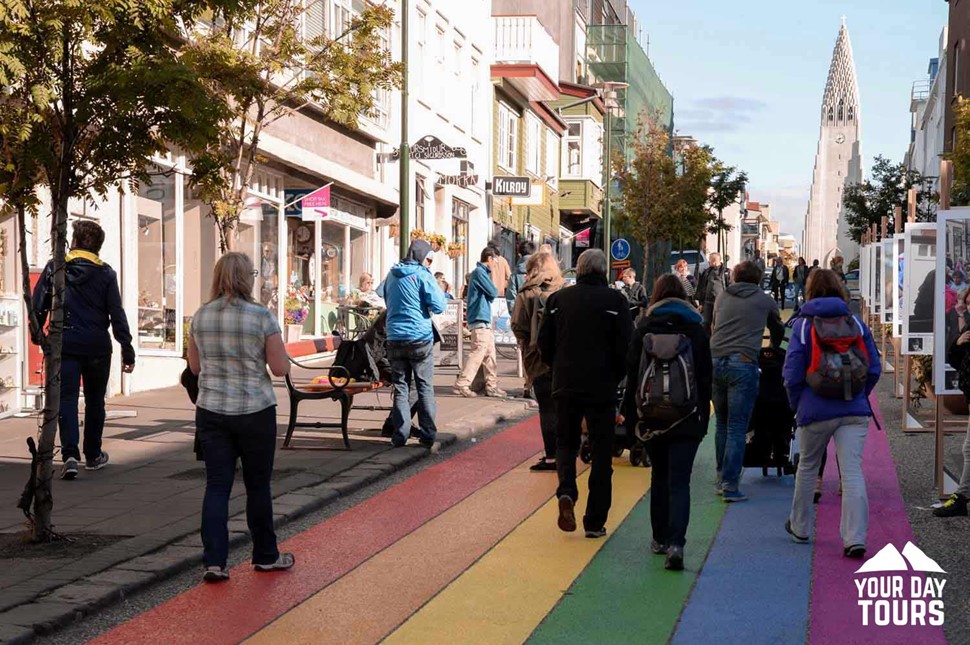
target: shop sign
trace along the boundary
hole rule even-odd
[[[463,147],[453,147],[446,144],[432,134],[424,137],[410,147],[410,158],[417,160],[435,160],[459,158],[463,159],[467,157],[467,150]],[[392,159],[398,159],[400,156],[400,149],[395,149],[391,155]]]
[[[590,242],[590,234],[591,228],[588,228],[578,233],[574,237],[574,248],[589,248]]]
[[[463,175],[440,175],[436,181],[436,186],[455,186],[463,188],[466,188],[477,185],[479,181],[479,175]]]
[[[326,219],[328,217],[331,203],[331,192],[329,184],[304,196],[301,201],[301,215],[303,221],[314,221]]]
[[[493,178],[493,194],[497,196],[528,197],[531,195],[532,183],[530,177],[502,176],[497,176]]]

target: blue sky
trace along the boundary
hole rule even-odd
[[[929,59],[937,55],[940,32],[946,23],[948,6],[943,0],[681,0],[629,0],[643,27],[643,43],[649,38],[649,55],[675,100],[675,128],[713,146],[718,157],[749,172],[751,199],[772,204],[772,216],[800,240],[811,181],[819,131],[819,108],[842,14],[846,15],[860,87],[863,155],[867,170],[878,153],[901,162],[909,140],[911,83],[926,78]]]

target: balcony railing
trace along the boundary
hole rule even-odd
[[[535,64],[554,82],[558,82],[559,73],[559,48],[549,33],[535,16],[500,16],[492,18],[495,32],[495,64]]]
[[[926,100],[929,96],[932,86],[932,81],[927,79],[928,80],[921,80],[913,82],[912,93],[912,100],[917,101]]]

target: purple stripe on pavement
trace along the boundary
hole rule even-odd
[[[942,627],[920,626],[875,626],[870,613],[870,624],[864,627],[854,573],[864,561],[847,559],[842,556],[843,547],[840,535],[841,499],[836,493],[839,481],[833,445],[831,446],[825,476],[825,491],[818,509],[815,544],[809,645],[867,645],[877,642],[883,645],[934,645],[947,643]],[[872,423],[870,427],[865,446],[863,466],[869,502],[867,558],[871,557],[891,542],[900,552],[913,537],[886,434]],[[877,399],[873,396],[870,403],[883,426]],[[909,582],[907,578],[905,596],[909,596]]]

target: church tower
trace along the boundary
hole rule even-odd
[[[803,237],[802,255],[810,265],[816,258],[822,267],[828,268],[830,261],[837,256],[844,258],[846,265],[858,255],[858,245],[850,240],[849,233],[842,211],[842,198],[845,186],[862,181],[860,101],[849,33],[843,16],[832,59],[821,108],[820,136],[815,164],[813,181]]]

